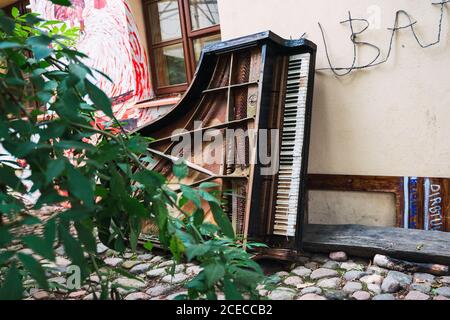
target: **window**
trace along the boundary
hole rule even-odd
[[[153,84],[157,95],[162,95],[182,92],[186,90],[192,78],[202,50],[205,45],[220,41],[220,30],[217,0],[143,0],[146,23]]]

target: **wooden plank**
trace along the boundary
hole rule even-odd
[[[313,224],[305,226],[305,234],[303,240],[303,249],[307,251],[318,252],[328,252],[340,250],[344,251],[351,255],[372,258],[376,254],[382,254],[401,259],[412,261],[443,264],[450,265],[450,233],[435,231],[430,231],[395,228],[362,226],[360,225],[318,225]]]

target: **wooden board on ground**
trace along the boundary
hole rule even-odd
[[[310,224],[305,227],[305,232],[303,240],[303,250],[308,251],[317,252],[344,251],[351,255],[372,258],[376,254],[384,254],[393,257],[412,261],[443,264],[450,265],[450,233],[435,231],[429,231],[408,229],[364,226],[360,225],[322,225]]]

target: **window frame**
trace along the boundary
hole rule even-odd
[[[220,22],[219,24],[196,30],[192,30],[192,26],[189,0],[178,0],[178,8],[180,17],[181,33],[181,38],[158,42],[154,43],[152,37],[150,17],[150,5],[159,1],[157,0],[142,0],[144,15],[148,51],[151,77],[152,82],[156,96],[161,96],[185,92],[194,76],[196,68],[194,41],[197,39],[209,36],[220,35]],[[160,48],[181,43],[183,48],[187,83],[165,86],[158,86],[157,74],[155,60],[154,50]]]

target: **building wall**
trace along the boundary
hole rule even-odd
[[[450,50],[448,26],[450,5],[447,4],[444,14],[441,44],[424,50],[419,47],[409,29],[402,30],[395,36],[390,60],[385,64],[340,78],[336,77],[329,71],[317,72],[316,77],[309,173],[338,174],[450,177],[450,87],[449,82]],[[369,18],[372,22],[371,29],[364,32],[359,39],[381,46],[383,58],[387,52],[390,36],[388,28],[393,26],[396,10],[405,9],[417,21],[416,30],[423,42],[428,43],[436,40],[439,20],[440,7],[431,5],[432,1],[416,0],[342,0],[338,2],[330,0],[318,1],[296,0],[218,0],[223,40],[267,30],[271,30],[286,38],[298,38],[306,31],[306,37],[318,45],[317,68],[323,68],[328,66],[318,22],[323,25],[332,63],[337,66],[351,66],[353,49],[349,36],[349,26],[339,22],[348,19],[348,9],[354,18]],[[337,223],[341,221],[357,221],[368,224],[393,225],[394,200],[383,195],[366,194],[364,202],[354,194],[354,201],[349,201],[348,194],[319,192],[310,197],[310,220]],[[358,64],[368,63],[374,56],[373,50],[364,47],[359,51]],[[377,213],[380,207],[391,214],[380,214],[383,218],[375,223],[372,218],[358,218],[367,214]],[[403,16],[400,20],[401,26],[409,23]],[[360,30],[362,24],[355,24],[355,29]],[[335,217],[337,212],[343,217]]]

